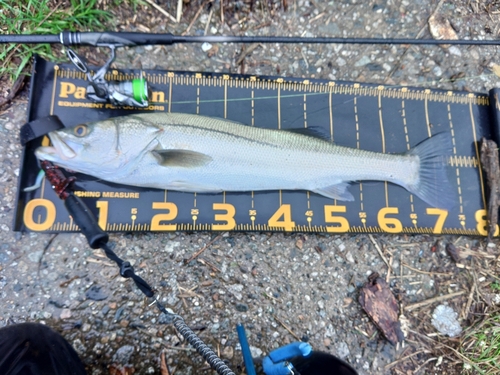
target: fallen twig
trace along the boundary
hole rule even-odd
[[[258,43],[252,43],[251,45],[244,49],[246,50],[242,51],[236,61],[236,66],[240,65],[246,57],[258,47],[262,45]]]
[[[160,357],[160,367],[161,375],[170,375],[170,374],[166,361],[165,357],[165,353],[166,352],[162,351]]]
[[[274,319],[279,323],[295,338],[299,341],[302,341],[301,338],[300,338],[287,326],[275,315],[273,315]]]
[[[146,0],[147,2],[158,10],[166,16],[172,21],[176,23],[178,23],[177,22],[176,18],[175,18],[162,8],[158,5],[152,0]]]
[[[456,297],[462,295],[466,293],[466,290],[462,290],[457,292],[456,292],[445,295],[432,298],[416,303],[406,306],[404,309],[408,311],[422,307],[433,303],[442,301]]]
[[[412,267],[406,263],[402,263],[404,267],[408,268],[411,270],[416,271],[414,272],[425,274],[439,276],[451,276],[454,274],[450,273],[446,273],[432,272],[420,270]],[[458,264],[457,265],[458,267]]]
[[[371,241],[374,245],[375,247],[382,259],[386,264],[388,268],[392,268],[390,264],[382,252],[378,244],[375,240],[371,234],[368,235]]]
[[[207,2],[208,1],[204,1],[200,6],[198,10],[187,28],[181,35],[183,36],[187,34],[190,30],[200,15]],[[209,2],[211,2],[210,0]]]
[[[215,238],[211,240],[202,248],[185,261],[183,262],[186,264],[190,262],[196,258],[208,248],[209,246],[222,237],[222,234],[220,234],[215,237]]]
[[[405,360],[410,358],[416,355],[423,353],[431,353],[431,351],[429,350],[423,349],[401,358],[386,365],[385,368],[387,370],[401,362],[405,361]]]

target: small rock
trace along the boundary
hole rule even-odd
[[[41,257],[43,253],[43,251],[41,250],[37,251],[34,251],[29,253],[28,255],[28,259],[33,262],[36,263],[38,263],[39,262]]]
[[[339,343],[339,344],[337,347],[337,354],[339,358],[343,359],[347,358],[350,354],[350,351],[347,344],[343,341]]]
[[[456,337],[463,331],[457,319],[458,315],[452,308],[446,305],[437,306],[432,315],[432,325],[442,334],[447,335],[450,337]]]
[[[252,346],[250,346],[250,350],[253,358],[261,357],[263,353],[264,352],[260,349],[256,347]]]
[[[174,252],[175,248],[179,247],[180,243],[181,242],[175,241],[169,241],[165,246],[164,251],[168,253],[170,253]]]
[[[243,303],[239,303],[238,305],[237,303],[235,307],[237,311],[242,312],[247,312],[249,308],[248,305],[247,305]]]
[[[361,67],[366,65],[370,63],[371,61],[369,57],[368,56],[364,56],[353,65],[356,67]]]
[[[303,243],[302,239],[299,238],[299,240],[298,238],[295,244],[298,249],[302,250],[303,248]]]
[[[204,53],[205,52],[209,51],[212,47],[213,46],[209,43],[206,42],[202,44],[201,49],[202,49]]]
[[[232,346],[228,346],[224,348],[222,353],[222,357],[226,359],[232,359],[234,355],[234,350]]]
[[[87,290],[86,295],[87,299],[89,299],[97,301],[103,300],[109,297],[104,293],[99,290],[102,288],[94,285],[89,289]]]
[[[120,347],[113,356],[112,358],[114,362],[124,365],[129,363],[131,357],[134,352],[135,348],[134,346],[130,345],[125,345],[121,347]]]
[[[346,258],[348,262],[353,263],[355,262],[354,258],[351,252],[349,250],[346,254]]]
[[[450,54],[460,57],[462,56],[462,54],[460,50],[457,46],[452,46],[448,48],[448,50],[450,53]]]
[[[71,317],[71,310],[69,309],[62,309],[60,316],[60,319],[67,319]]]

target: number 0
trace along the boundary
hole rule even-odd
[[[35,231],[42,231],[47,230],[54,224],[56,217],[56,210],[55,206],[53,202],[49,200],[41,198],[37,198],[32,200],[27,203],[24,212],[23,219],[25,224],[28,229]],[[34,212],[37,207],[41,207],[45,208],[46,212],[45,220],[36,223],[33,219]]]

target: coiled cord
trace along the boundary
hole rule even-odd
[[[178,331],[185,339],[190,345],[194,347],[197,351],[209,364],[212,368],[216,370],[218,374],[223,375],[235,375],[227,365],[217,356],[215,352],[202,341],[188,326],[185,322],[183,318],[178,315],[173,315],[173,323],[175,327]]]

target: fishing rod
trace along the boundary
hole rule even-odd
[[[495,39],[485,40],[468,39],[446,40],[399,38],[353,38],[331,37],[308,37],[264,36],[184,36],[167,33],[114,32],[74,32],[64,31],[59,34],[43,35],[28,34],[24,35],[0,35],[0,43],[41,44],[41,43],[62,44],[66,46],[77,45],[104,46],[113,45],[117,47],[126,46],[151,45],[169,45],[177,43],[250,43],[323,44],[391,44],[400,45],[404,44],[423,45],[499,45],[500,41]]]
[[[68,58],[80,71],[86,75],[89,82],[86,92],[86,97],[93,102],[102,103],[110,103],[117,106],[133,106],[143,108],[148,106],[150,92],[147,81],[141,74],[140,78],[122,81],[109,81],[104,77],[115,58],[115,49],[119,47],[146,45],[170,45],[178,43],[253,43],[312,44],[381,44],[404,45],[500,45],[500,40],[479,40],[471,39],[445,40],[398,38],[357,38],[323,37],[252,36],[185,36],[166,33],[114,32],[76,32],[64,31],[58,34],[42,35],[28,34],[18,35],[0,35],[0,43],[35,44],[61,44],[67,47],[66,53]],[[83,45],[111,48],[111,56],[106,63],[93,74],[83,59],[69,47]]]

